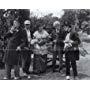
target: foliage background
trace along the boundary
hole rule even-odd
[[[23,22],[28,19],[31,21],[31,29],[32,35],[37,29],[38,31],[38,27],[41,25],[44,25],[44,28],[50,33],[52,32],[53,26],[53,22],[57,20],[59,20],[61,23],[61,27],[62,29],[66,26],[76,25],[77,30],[82,30],[84,32],[85,30],[87,34],[90,34],[90,10],[88,9],[62,9],[64,10],[64,14],[61,18],[54,16],[53,17],[53,13],[49,13],[48,15],[43,16],[39,18],[37,17],[39,16],[30,15],[34,12],[31,13],[29,9],[10,9],[4,10],[6,9],[0,9],[0,57],[1,57],[0,61],[2,62],[2,60],[4,52],[5,47],[6,49],[7,41],[3,39],[3,38],[7,31],[9,31],[12,25],[14,20],[18,20],[20,23],[21,30],[23,28],[24,28]],[[83,28],[82,26],[83,24]]]

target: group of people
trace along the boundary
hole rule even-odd
[[[6,40],[8,37],[8,43],[5,52],[3,60],[5,64],[5,75],[4,79],[11,79],[11,69],[14,68],[14,72],[15,76],[14,79],[19,79],[20,77],[20,68],[19,63],[21,58],[21,60],[23,73],[25,76],[26,74],[29,80],[31,78],[29,69],[32,61],[32,59],[31,57],[33,53],[33,73],[37,74],[44,73],[47,69],[47,56],[49,52],[48,48],[49,49],[50,48],[49,45],[53,46],[52,47],[52,57],[53,55],[52,64],[52,71],[55,72],[56,70],[56,63],[57,57],[59,60],[59,67],[58,71],[61,72],[63,65],[63,55],[65,55],[65,59],[66,75],[66,79],[69,80],[70,78],[70,67],[72,67],[74,79],[76,79],[78,78],[78,74],[77,69],[76,60],[79,60],[79,50],[78,45],[79,45],[81,41],[80,41],[78,33],[75,30],[71,24],[71,26],[67,26],[66,30],[61,29],[60,26],[61,26],[59,21],[55,21],[53,24],[53,28],[54,27],[51,33],[50,34],[45,30],[43,25],[41,24],[37,30],[33,33],[33,37],[31,36],[31,32],[30,27],[31,23],[29,20],[25,20],[24,22],[24,26],[23,30],[19,28],[20,26],[19,22],[16,19],[13,23],[13,25],[9,31],[4,37]]]

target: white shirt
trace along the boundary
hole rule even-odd
[[[44,29],[42,33],[39,33],[37,30],[34,34],[34,36],[36,39],[41,38],[45,38],[49,36],[49,35]]]
[[[31,40],[31,34],[29,29],[27,30],[26,30],[28,42],[32,41]]]
[[[66,37],[64,43],[65,41],[65,45],[64,48],[65,48],[69,45],[73,46],[72,45],[71,43],[72,41],[70,38],[70,33],[68,33]]]
[[[43,55],[48,53],[47,46],[45,44],[41,46],[40,46],[37,44],[35,44],[35,46],[34,53]],[[43,30],[40,34],[37,30],[34,34],[35,39],[41,39],[46,38],[46,40],[49,35],[47,32],[48,31]]]

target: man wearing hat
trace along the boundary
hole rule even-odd
[[[24,75],[25,77],[27,74],[29,79],[30,77],[29,73],[30,75],[29,69],[31,62],[31,54],[30,47],[31,37],[30,26],[31,22],[29,20],[25,20],[27,21],[24,21],[24,24],[25,28],[23,30],[24,34],[24,38],[23,41],[24,39],[24,44],[22,50],[22,67]]]
[[[61,30],[63,29],[60,28],[60,22],[59,21],[55,21],[53,24],[54,29],[53,30],[52,34],[51,35],[53,43],[53,50],[54,48],[53,55],[53,63],[52,61],[53,68],[53,72],[57,71],[55,70],[57,55],[59,59],[59,73],[62,67],[62,62],[63,54],[64,42],[63,42],[65,38],[65,32]]]

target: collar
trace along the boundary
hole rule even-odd
[[[27,29],[25,28],[26,31],[30,31],[30,29]]]

